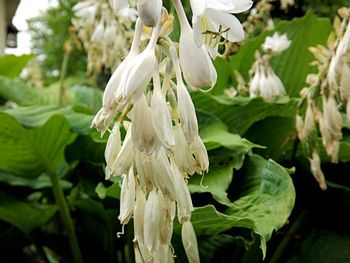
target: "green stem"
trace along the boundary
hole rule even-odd
[[[283,239],[275,251],[271,259],[270,263],[278,263],[284,252],[291,241],[293,236],[300,227],[304,221],[308,216],[308,214],[304,209],[297,218],[294,223],[291,227],[287,234]]]
[[[66,52],[64,52],[63,62],[62,63],[60,75],[60,82],[59,99],[59,105],[62,106],[63,106],[63,95],[64,83],[64,79],[66,74],[68,63],[69,58],[69,54]]]
[[[53,191],[56,203],[58,205],[62,222],[66,231],[69,241],[70,246],[72,251],[73,257],[75,263],[81,263],[83,262],[80,250],[75,231],[71,216],[70,215],[69,209],[62,189],[59,183],[59,182],[58,178],[55,172],[50,172],[49,174],[51,181],[53,189]]]

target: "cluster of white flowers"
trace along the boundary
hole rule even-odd
[[[231,13],[246,11],[253,2],[245,0],[237,0],[234,4],[227,0],[190,0],[194,15],[193,20],[194,30],[188,22],[180,0],[173,0],[181,28],[179,44],[175,43],[167,36],[172,29],[173,18],[162,6],[161,0],[139,0],[137,4],[137,17],[134,36],[129,53],[112,75],[106,87],[103,98],[103,106],[95,116],[92,125],[103,134],[110,130],[105,152],[106,165],[106,180],[112,175],[122,177],[121,202],[119,219],[123,226],[133,217],[135,235],[134,244],[136,262],[172,262],[174,254],[170,244],[176,211],[178,220],[182,225],[182,240],[189,262],[200,262],[195,233],[190,220],[193,207],[191,198],[187,185],[188,178],[195,173],[202,174],[210,168],[206,149],[198,133],[197,118],[192,100],[183,80],[193,89],[213,88],[217,79],[217,74],[210,58],[209,53],[214,57],[222,38],[238,41],[244,38],[242,27],[239,22]],[[140,45],[142,32],[150,31],[145,26],[152,28],[150,39],[146,46]],[[126,135],[122,144],[120,127],[125,127]],[[109,130],[116,117],[113,129]],[[126,116],[131,122],[125,121]]]
[[[88,60],[87,71],[89,75],[92,71],[100,72],[103,66],[113,70],[119,65],[121,61],[127,54],[130,47],[133,31],[132,27],[136,19],[136,9],[129,7],[128,0],[88,0],[77,4],[73,8],[76,18],[72,19],[73,28],[79,38],[82,42],[87,54]]]
[[[299,138],[302,142],[308,139],[309,135],[316,127],[315,122],[318,122],[318,127],[322,137],[322,142],[333,163],[338,163],[339,142],[342,138],[342,118],[340,112],[340,108],[341,104],[347,102],[346,110],[348,119],[350,122],[350,69],[348,63],[350,62],[349,58],[350,48],[350,9],[342,8],[337,11],[343,19],[342,22],[337,16],[334,23],[335,32],[332,32],[328,40],[328,47],[320,46],[309,48],[317,60],[312,63],[318,67],[318,74],[309,74],[306,81],[310,86],[302,90],[301,95],[303,99],[307,100],[307,107],[304,118],[298,113],[296,117],[296,126]],[[314,148],[310,159],[311,171],[319,183],[320,187],[325,190],[326,186],[324,176],[321,170],[318,154],[316,148]]]
[[[262,49],[268,54],[261,56],[259,52],[256,52],[256,61],[253,65],[253,67],[250,72],[250,74],[254,74],[250,82],[249,92],[251,97],[255,97],[259,95],[267,100],[274,100],[278,96],[285,94],[285,90],[283,84],[278,76],[274,72],[269,63],[270,58],[274,55],[278,55],[289,47],[292,41],[288,40],[286,35],[279,36],[277,32],[271,37],[267,37],[262,45]]]

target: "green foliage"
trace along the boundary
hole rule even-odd
[[[51,7],[46,12],[35,18],[33,18],[28,21],[29,31],[32,37],[32,45],[34,54],[41,58],[40,62],[42,71],[45,78],[46,83],[51,83],[58,80],[58,74],[61,69],[61,65],[63,61],[63,48],[64,44],[69,38],[69,34],[68,29],[71,25],[71,20],[73,16],[72,7],[79,1],[75,0],[60,0],[57,7]],[[80,72],[84,72],[86,67],[86,55],[73,48],[73,50],[70,56],[67,71],[67,75],[73,75]]]
[[[73,142],[76,136],[69,131],[69,124],[63,116],[58,115],[51,118],[41,127],[34,130],[30,130],[23,128],[17,120],[5,113],[0,113],[0,120],[1,118],[0,129],[2,150],[0,153],[0,168],[5,169],[11,173],[25,177],[32,178],[39,176],[43,171],[55,172],[59,164],[64,161],[64,148],[69,144]]]
[[[261,246],[264,257],[266,252],[266,243],[271,237],[273,231],[278,229],[284,225],[292,210],[295,200],[295,192],[293,184],[289,174],[290,170],[287,170],[271,160],[267,161],[257,155],[252,155],[247,160],[244,166],[244,174],[237,178],[236,183],[237,192],[235,192],[237,199],[229,204],[229,208],[225,213],[221,213],[216,210],[214,206],[210,205],[196,209],[193,214],[191,220],[198,236],[207,235],[209,236],[217,234],[233,227],[241,227],[250,229],[260,236]]]
[[[10,55],[5,55],[7,56],[0,57],[0,75],[3,76],[7,77],[12,78],[18,77],[22,70],[26,65],[31,58],[33,58],[33,55],[24,55],[20,56]]]
[[[34,229],[47,223],[50,218],[54,215],[57,210],[57,207],[52,205],[35,205],[29,202],[19,200],[12,196],[8,195],[4,193],[0,193],[0,219],[12,224],[17,227],[25,233],[28,234]]]

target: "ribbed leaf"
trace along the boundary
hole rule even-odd
[[[255,99],[240,97],[230,99],[226,97],[213,96],[211,94],[199,92],[192,92],[191,95],[196,108],[213,114],[226,124],[229,128],[229,132],[237,133],[241,135],[256,122],[270,116],[291,117],[295,117],[296,108],[298,103],[297,99],[290,99],[287,97],[281,97],[274,102],[268,102],[261,98],[253,98]]]
[[[64,150],[67,145],[73,142],[76,136],[69,131],[70,127],[68,121],[61,115],[52,116],[43,126],[36,129],[29,129],[23,128],[19,122],[13,117],[6,113],[0,112],[0,143],[1,147],[0,156],[0,168],[4,169],[11,173],[31,178],[39,176],[43,172],[54,172],[60,163],[64,161]]]
[[[214,206],[210,205],[198,208],[193,212],[191,220],[195,228],[197,235],[214,235],[234,227],[241,227],[251,229],[260,236],[262,251],[264,256],[266,253],[266,243],[270,238],[273,231],[278,229],[284,225],[291,212],[294,205],[295,197],[295,190],[291,179],[287,170],[271,160],[267,161],[257,155],[253,155],[246,159],[244,166],[244,173],[239,176],[235,181],[235,185],[237,189],[233,189],[237,199],[233,202],[225,214],[217,211]],[[174,230],[179,231],[180,226],[176,225]]]
[[[80,113],[75,112],[71,107],[61,107],[54,105],[45,105],[41,106],[20,107],[13,109],[8,109],[4,111],[14,117],[21,122],[21,124],[27,127],[34,128],[39,127],[45,123],[51,116],[58,114],[64,115],[67,119],[73,131],[78,133],[85,134],[89,134],[94,130],[90,126],[94,116],[92,115]]]

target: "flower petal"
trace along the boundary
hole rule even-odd
[[[228,32],[227,32],[222,33],[223,38],[224,36],[225,38],[227,33],[228,40],[232,42],[238,42],[243,40],[244,38],[244,33],[243,28],[239,20],[234,16],[230,14],[220,11],[212,9],[207,9],[206,12],[207,15],[211,25],[216,31],[219,30],[220,25],[222,26],[222,30],[224,31],[229,28]]]

